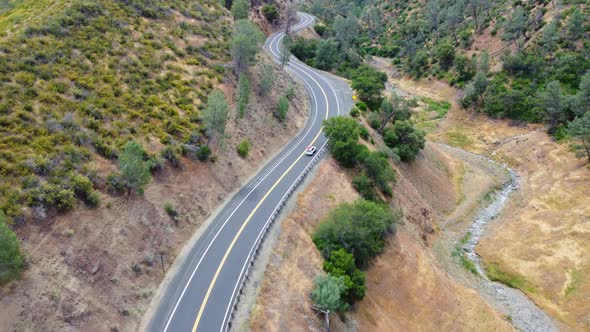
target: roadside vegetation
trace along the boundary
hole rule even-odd
[[[435,77],[465,90],[461,105],[496,117],[504,117],[521,121],[546,123],[548,132],[558,139],[574,139],[573,149],[578,155],[590,158],[588,139],[588,123],[583,117],[590,111],[590,57],[589,28],[590,6],[584,1],[538,1],[534,2],[500,1],[429,0],[418,6],[413,1],[389,2],[367,2],[311,0],[307,4],[307,10],[321,18],[315,29],[324,39],[320,41],[297,38],[293,45],[293,53],[309,64],[325,70],[334,70],[346,77],[352,77],[351,68],[356,68],[365,56],[374,55],[391,58],[394,65],[413,78]],[[494,45],[494,49],[474,45],[480,38]]]
[[[314,305],[328,316],[330,312],[347,310],[357,301],[363,299],[365,292],[365,277],[362,270],[368,267],[372,259],[378,255],[384,250],[385,236],[395,231],[395,225],[401,214],[392,210],[386,205],[360,199],[350,204],[343,204],[335,208],[325,220],[320,223],[318,228],[313,235],[313,241],[324,258],[323,268],[327,275],[318,277],[311,294]]]
[[[0,158],[0,211],[3,215],[3,226],[16,228],[30,221],[43,221],[81,206],[97,209],[106,195],[141,196],[152,177],[166,167],[182,169],[184,160],[216,162],[215,151],[226,148],[226,126],[229,121],[247,121],[249,103],[254,89],[258,88],[259,95],[272,96],[275,78],[274,67],[257,57],[265,36],[248,17],[251,2],[243,0],[234,1],[231,12],[236,19],[233,23],[226,9],[217,1],[116,1],[60,0],[52,4],[29,1],[11,1],[0,5]],[[274,98],[278,126],[288,120],[289,101],[284,95]],[[244,139],[236,147],[239,156],[246,159],[251,149],[251,141]],[[275,7],[264,6],[268,21],[277,20],[279,14]],[[236,104],[230,106],[225,93],[234,86]],[[166,211],[175,221],[178,213],[167,206]],[[256,64],[258,71],[250,70]]]

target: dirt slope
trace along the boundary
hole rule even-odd
[[[261,98],[254,91],[245,118],[235,122],[235,113],[228,128],[227,148],[214,148],[215,163],[183,160],[181,169],[165,168],[147,187],[143,198],[108,197],[104,194],[102,207],[95,210],[80,208],[69,214],[57,217],[50,223],[29,224],[17,230],[30,264],[21,279],[0,290],[0,331],[57,331],[72,330],[91,331],[122,330],[127,331],[136,329],[143,313],[163,276],[158,253],[164,251],[165,267],[169,266],[186,241],[206,220],[214,209],[287,142],[303,125],[308,111],[305,103],[291,103],[286,124],[279,123],[272,114],[279,94],[283,94],[291,86],[295,87],[295,101],[306,100],[303,89],[277,67],[274,96]],[[234,145],[246,138],[252,142],[252,149],[247,159],[238,158]],[[180,214],[177,226],[163,210],[166,202],[171,203]],[[257,77],[256,68],[251,75]],[[253,82],[252,89],[258,91]]]

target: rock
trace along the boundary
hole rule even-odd
[[[100,267],[100,261],[97,261],[94,265],[91,271],[92,274],[96,274],[98,271]]]
[[[74,257],[73,248],[71,245],[66,251],[64,257],[65,255],[65,260],[66,264],[71,265],[72,265]]]

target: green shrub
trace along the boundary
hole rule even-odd
[[[345,167],[352,167],[357,163],[359,155],[365,147],[358,143],[360,128],[359,124],[352,118],[340,116],[341,117],[334,117],[324,121],[324,132],[329,140],[329,147],[333,157],[342,165]]]
[[[364,174],[359,174],[361,175],[355,176],[352,180],[352,184],[355,189],[361,196],[363,198],[367,200],[378,202],[379,200],[375,187],[371,179]]]
[[[180,161],[179,154],[176,148],[172,146],[167,146],[161,151],[161,155],[164,159],[169,161],[172,166],[172,167],[177,168],[180,166]]]
[[[10,229],[6,223],[6,218],[3,212],[0,210],[0,285],[18,277],[24,265],[24,261],[20,249],[20,244],[14,232]]]
[[[246,158],[248,155],[251,147],[250,143],[248,139],[245,139],[236,146],[236,150],[239,156],[243,158]]]
[[[207,146],[201,146],[197,152],[197,158],[201,161],[205,161],[210,157],[211,153],[211,149]]]
[[[350,116],[355,118],[359,116],[360,115],[360,111],[355,107],[356,108],[352,108],[350,112]]]
[[[362,299],[364,297],[366,288],[365,285],[365,275],[356,267],[355,263],[354,256],[343,249],[339,249],[330,253],[328,258],[323,262],[323,269],[330,275],[337,277],[343,277],[345,287],[345,291],[343,292],[342,297],[347,299],[350,304]]]
[[[425,142],[425,135],[422,131],[415,129],[411,122],[408,119],[403,121],[396,121],[393,128],[387,128],[384,134],[384,140],[387,146],[393,149],[398,154],[402,161],[410,161],[414,160],[419,151],[424,148]]]
[[[391,183],[394,183],[396,179],[395,173],[389,164],[388,157],[380,152],[371,152],[364,160],[363,164],[366,171],[367,176],[371,178],[375,184],[384,194],[388,196],[392,196],[393,192],[392,193]]]
[[[324,258],[328,258],[331,252],[343,249],[354,256],[356,265],[362,268],[367,267],[373,257],[381,253],[384,248],[384,238],[387,233],[393,230],[394,225],[399,217],[391,211],[388,207],[372,202],[364,200],[358,200],[352,204],[344,203],[335,208],[325,220],[321,222],[318,228],[313,235],[313,241],[320,251]]]
[[[92,193],[93,189],[93,183],[87,177],[80,175],[74,175],[71,179],[71,185],[77,198],[85,199]]]
[[[274,5],[270,4],[265,4],[262,8],[262,12],[265,17],[269,22],[273,23],[279,18],[279,14],[277,9]]]
[[[27,195],[27,202],[29,206],[42,206],[48,208],[55,208],[59,213],[64,213],[74,208],[76,204],[76,198],[73,190],[64,188],[54,184],[48,183],[42,186],[29,191]]]
[[[98,207],[100,204],[100,196],[97,191],[91,191],[84,200],[85,203],[88,207],[93,208]]]
[[[348,309],[348,305],[342,297],[342,295],[346,290],[343,277],[337,277],[328,275],[326,276],[319,276],[314,281],[314,286],[311,293],[311,298],[314,305],[322,310],[328,310],[332,312],[336,311],[340,311]]]
[[[125,192],[126,190],[125,182],[119,173],[111,173],[107,176],[106,181],[107,185],[107,189],[110,193],[117,194],[121,194]]]
[[[289,108],[289,104],[288,100],[286,96],[281,96],[278,101],[277,106],[277,115],[280,120],[283,121],[286,119],[287,113]]]
[[[171,203],[165,203],[164,207],[165,211],[170,217],[174,219],[175,218],[178,216],[178,212],[175,209]]]
[[[372,113],[368,113],[366,117],[367,119],[368,124],[374,129],[379,129],[381,125],[381,119],[378,113],[376,112],[370,112]]]

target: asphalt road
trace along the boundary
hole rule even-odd
[[[157,306],[147,327],[148,331],[223,331],[227,329],[240,285],[245,276],[256,243],[262,235],[262,231],[279,209],[282,200],[315,158],[303,155],[307,146],[314,145],[319,149],[325,146],[326,140],[321,131],[322,121],[329,117],[347,113],[352,104],[350,88],[346,83],[330,75],[309,67],[292,57],[285,69],[293,73],[304,85],[308,93],[311,113],[306,125],[298,135],[246,185],[241,189],[236,194],[218,214],[207,229],[194,244],[182,262],[175,262],[179,266],[175,271]],[[284,34],[276,32],[266,40],[265,48],[277,61],[279,56],[279,46]],[[310,15],[298,12],[299,23],[292,27],[292,33],[313,24],[314,18]],[[301,99],[301,103],[309,102]]]

